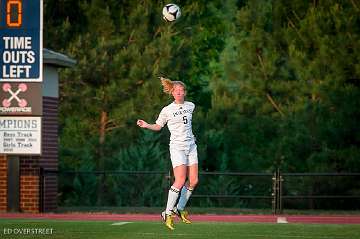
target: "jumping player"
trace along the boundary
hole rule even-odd
[[[167,124],[168,127],[171,134],[169,148],[175,181],[169,190],[167,203],[165,211],[161,213],[161,216],[164,221],[166,226],[171,230],[174,230],[174,225],[172,217],[173,214],[177,215],[184,223],[190,224],[191,222],[188,218],[188,213],[184,209],[194,189],[198,182],[198,165],[197,146],[195,142],[195,138],[192,131],[192,116],[195,106],[192,102],[185,101],[186,91],[186,87],[184,83],[180,81],[173,81],[161,77],[160,79],[165,93],[173,96],[174,100],[172,103],[164,107],[161,111],[158,118],[154,124],[149,124],[142,119],[137,120],[137,125],[142,128],[146,128],[155,131],[159,131]],[[176,203],[180,193],[180,197],[177,206]]]

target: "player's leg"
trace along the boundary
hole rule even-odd
[[[184,209],[190,197],[198,182],[198,164],[194,164],[187,167],[188,179],[188,180],[184,186],[182,187],[180,196],[179,201],[177,205],[177,209],[181,210],[185,210]]]
[[[173,169],[174,173],[175,181],[171,187],[169,191],[169,194],[166,209],[166,214],[171,214],[171,211],[175,205],[175,204],[177,201],[179,194],[180,190],[183,186],[185,182],[186,176],[186,167],[185,165],[182,165],[178,166]]]
[[[165,222],[165,224],[169,229],[174,230],[174,226],[173,221],[171,216],[172,214],[172,210],[175,206],[176,203],[179,196],[180,191],[184,184],[186,179],[187,173],[187,167],[184,162],[185,162],[185,155],[184,151],[179,150],[172,148],[170,148],[171,159],[173,167],[173,171],[175,179],[174,183],[173,184],[169,190],[167,203],[166,208],[166,210],[161,214],[162,218]]]
[[[186,175],[186,166],[184,165],[180,165],[174,168],[173,168],[175,179],[175,181],[171,187],[168,194],[168,198],[165,212],[162,213],[162,217],[165,223],[165,224],[169,229],[174,230],[174,226],[172,216],[171,218],[172,213],[172,209],[174,208],[178,198],[180,190],[184,184],[185,183]]]
[[[177,215],[184,223],[190,224],[191,222],[188,217],[188,213],[185,209],[185,207],[198,181],[198,164],[193,164],[195,165],[188,166],[188,173],[189,181],[183,187],[181,191],[181,195],[178,202],[177,206],[173,209],[173,213]]]
[[[194,189],[198,183],[198,162],[196,145],[194,145],[190,151],[188,158],[189,160],[188,164],[187,169],[188,182],[182,187],[180,197],[177,205],[173,210],[173,212],[179,216],[183,222],[190,224],[191,222],[188,218],[188,213],[189,212],[185,211],[185,207]]]

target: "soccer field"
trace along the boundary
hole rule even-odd
[[[252,239],[256,238],[273,239],[360,239],[360,225],[320,224],[284,224],[262,223],[215,223],[195,222],[190,225],[181,224],[180,222],[176,223],[176,227],[175,231],[170,231],[160,222],[140,222],[84,221],[44,220],[36,220],[0,219],[1,238],[45,238],[90,239],[94,238],[109,239],[173,239],[177,238],[192,239],[239,239]]]

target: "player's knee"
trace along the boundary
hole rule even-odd
[[[185,183],[185,176],[184,178],[180,177],[182,178],[176,178],[174,183],[173,186],[179,189],[181,189]]]
[[[197,186],[198,182],[198,178],[196,177],[197,178],[193,178],[189,180],[189,187],[191,188],[195,188]]]

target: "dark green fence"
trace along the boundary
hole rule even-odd
[[[283,209],[322,209],[341,210],[348,209],[355,210],[360,209],[360,173],[282,173],[278,170],[274,173],[213,172],[199,172],[199,184],[194,193],[190,202],[190,206],[203,207],[218,207],[264,209],[272,209],[274,213],[282,213]],[[168,190],[173,180],[172,176],[170,171],[94,171],[90,172],[80,171],[55,171],[41,170],[41,183],[49,175],[58,175],[59,193],[58,202],[59,206],[83,206],[136,207],[163,207],[166,202]],[[45,200],[41,197],[40,204]]]

